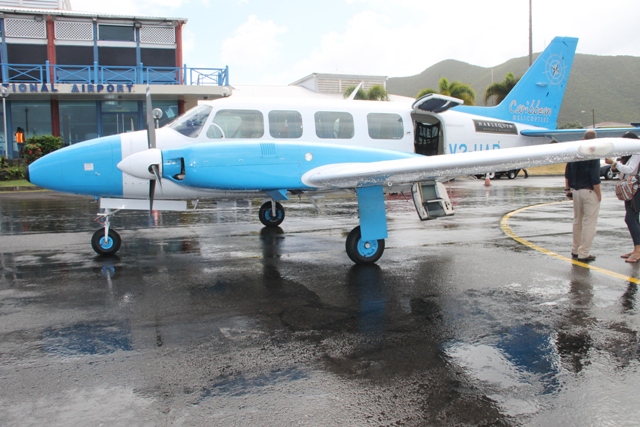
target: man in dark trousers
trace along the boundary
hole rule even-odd
[[[19,157],[22,158],[24,157],[24,142],[25,144],[24,130],[20,127],[18,127],[15,134],[15,139],[19,149]]]
[[[589,262],[595,260],[596,256],[589,254],[596,232],[596,227],[601,199],[600,161],[598,159],[567,163],[565,170],[565,192],[567,197],[573,200],[574,215],[573,228],[573,241],[571,253],[572,257],[582,262]],[[595,130],[588,130],[582,139],[592,139],[596,138]]]

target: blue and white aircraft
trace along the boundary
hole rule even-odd
[[[197,199],[264,198],[265,202],[259,210],[260,221],[267,227],[279,226],[286,213],[281,203],[291,195],[323,193],[353,188],[358,200],[359,223],[346,238],[346,252],[353,262],[361,264],[375,263],[381,256],[388,236],[384,193],[410,185],[419,217],[424,220],[454,214],[442,181],[450,177],[510,170],[529,166],[622,155],[640,152],[640,143],[631,139],[615,138],[548,144],[557,134],[567,138],[566,132],[556,130],[556,123],[577,43],[577,38],[557,37],[543,52],[504,101],[494,107],[463,106],[461,100],[439,95],[428,95],[414,102],[393,102],[341,100],[251,98],[235,96],[200,104],[161,129],[154,131],[150,94],[147,90],[147,130],[100,138],[69,146],[45,156],[28,166],[27,179],[34,184],[51,190],[98,197],[105,226],[93,235],[92,246],[99,255],[114,255],[120,248],[121,238],[110,224],[111,216],[121,209],[187,210],[187,201]],[[585,130],[572,132],[573,140],[581,138]]]

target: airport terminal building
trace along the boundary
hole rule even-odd
[[[144,129],[146,116],[145,97],[146,87],[150,87],[154,108],[162,108],[163,114],[160,125],[197,104],[198,100],[213,99],[231,95],[228,67],[216,68],[188,68],[182,62],[182,29],[188,20],[184,18],[110,15],[72,11],[68,0],[0,0],[0,69],[3,89],[2,120],[0,127],[2,155],[12,158],[19,156],[14,132],[21,127],[27,139],[34,135],[51,134],[62,137],[66,145],[92,138]]]

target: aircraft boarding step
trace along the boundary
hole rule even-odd
[[[424,221],[444,216],[449,216],[454,214],[454,210],[445,187],[441,182],[433,181],[426,181],[412,184],[411,190],[413,199],[419,218]]]

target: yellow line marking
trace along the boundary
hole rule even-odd
[[[509,225],[509,219],[514,216],[526,210],[561,203],[568,203],[565,201],[553,202],[533,205],[512,211],[506,214],[501,218],[500,227],[505,234],[512,239],[532,249],[562,261],[569,262],[575,265],[590,269],[597,272],[619,279],[636,284],[636,285],[640,284],[640,279],[621,274],[605,269],[594,266],[590,264],[581,262],[561,255],[539,246],[515,234]]]

